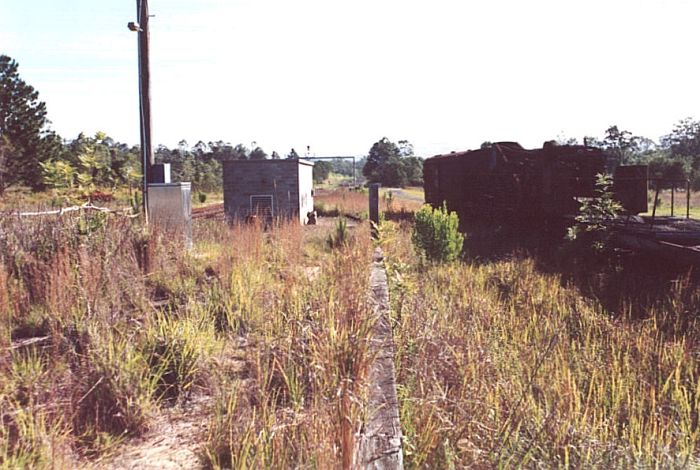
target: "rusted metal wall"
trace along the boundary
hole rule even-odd
[[[426,202],[437,206],[446,201],[449,208],[458,212],[460,216],[484,218],[530,220],[547,217],[575,214],[581,205],[576,198],[595,196],[596,175],[606,172],[607,156],[600,149],[582,146],[556,145],[548,142],[542,149],[527,150],[516,143],[504,142],[494,144],[482,149],[436,156],[426,160],[424,166],[424,182]],[[641,199],[646,200],[646,193],[637,183],[628,189],[629,199],[635,203],[629,207],[633,211],[641,209]]]
[[[648,167],[645,165],[618,166],[614,173],[614,196],[623,206],[626,212],[633,214],[644,213],[648,211]]]

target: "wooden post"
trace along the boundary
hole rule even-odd
[[[655,180],[655,184],[656,184],[654,200],[652,215],[651,227],[653,227],[655,220],[657,204],[659,193],[660,185],[658,180]]]
[[[150,83],[150,65],[149,44],[150,40],[149,25],[149,15],[148,0],[137,0],[137,16],[139,28],[138,35],[139,81],[139,108],[142,162],[143,182],[143,197],[144,211],[147,215],[148,207],[148,184],[151,180],[152,166],[155,163],[151,135],[151,106]]]
[[[377,230],[379,222],[379,190],[380,184],[374,183],[369,185],[369,214],[370,222],[372,225],[372,235],[374,239],[378,238],[378,230]]]
[[[671,217],[674,217],[675,194],[675,181],[672,182],[671,195]]]

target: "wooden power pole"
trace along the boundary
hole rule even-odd
[[[130,24],[129,28],[138,32],[139,83],[139,103],[140,127],[143,181],[143,202],[144,212],[147,216],[148,206],[148,184],[152,178],[152,168],[155,163],[151,135],[151,123],[150,67],[149,48],[150,37],[149,28],[149,15],[148,0],[137,0],[137,15],[138,23],[134,25]]]

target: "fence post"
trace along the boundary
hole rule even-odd
[[[369,216],[371,225],[372,235],[374,239],[378,238],[378,230],[377,230],[379,222],[379,190],[380,184],[374,183],[369,185]]]
[[[675,181],[673,181],[671,191],[671,217],[674,217],[675,194]]]

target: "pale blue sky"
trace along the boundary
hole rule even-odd
[[[700,68],[698,61],[700,2],[693,0],[496,0],[486,1],[334,0],[150,0],[151,21],[154,141],[173,146],[183,137],[192,145],[198,140],[222,140],[249,145],[253,140],[269,152],[287,153],[291,147],[301,150],[310,144],[315,155],[364,154],[378,138],[409,139],[423,156],[475,147],[485,140],[515,140],[532,147],[561,134],[569,136],[600,135],[610,123],[654,139],[669,131],[675,122],[687,116],[700,117]],[[0,7],[0,51],[18,60],[22,77],[39,91],[55,130],[65,137],[102,130],[119,141],[138,143],[136,36],[125,27],[135,17],[135,0],[2,0]]]

